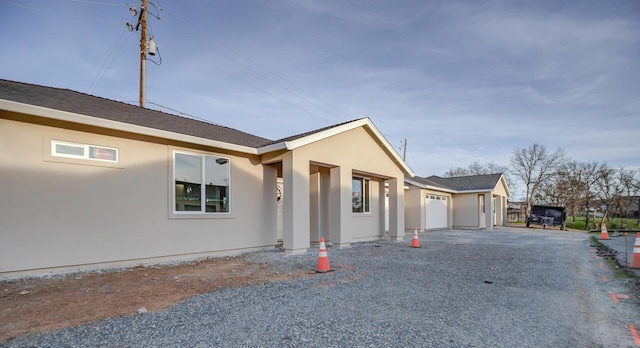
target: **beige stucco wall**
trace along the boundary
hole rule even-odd
[[[229,157],[231,162],[231,215],[176,217],[171,215],[171,189],[173,182],[171,171],[172,150],[185,148],[118,137],[87,133],[42,125],[37,125],[4,119],[8,114],[0,114],[0,236],[0,276],[27,272],[41,269],[90,267],[95,264],[127,264],[158,260],[169,260],[211,255],[229,255],[245,250],[273,247],[276,239],[275,170],[261,165],[257,156],[246,158],[204,147],[198,152]],[[117,168],[88,164],[53,162],[47,153],[49,141],[52,137],[57,139],[119,148],[121,161]],[[262,184],[264,176],[273,181],[273,185]]]
[[[494,196],[496,202],[496,206],[495,208],[496,212],[495,216],[496,220],[493,222],[494,226],[502,226],[506,224],[506,197],[498,195]]]
[[[506,210],[507,190],[504,182],[501,180],[496,186],[495,190],[483,192],[457,193],[453,194],[429,189],[422,189],[416,186],[410,185],[408,190],[405,190],[405,223],[408,228],[417,227],[423,231],[425,227],[425,196],[430,194],[448,197],[448,224],[450,228],[491,228],[495,225],[500,226],[506,224]],[[480,217],[478,201],[478,195],[484,193],[485,211],[484,215]],[[496,211],[495,222],[493,221],[494,217],[492,211],[493,198],[496,198]]]
[[[494,221],[494,225],[498,226],[502,226],[506,225],[507,221],[507,203],[508,195],[507,191],[506,184],[504,180],[500,180],[493,191],[493,194],[496,199],[496,221]]]
[[[409,189],[405,190],[405,223],[406,229],[412,230],[417,227],[420,230],[424,229],[424,205],[425,203],[423,198],[424,196],[423,191],[418,187],[409,184]]]
[[[453,200],[453,228],[477,228],[479,225],[478,202],[478,193],[470,193],[468,194],[455,194]],[[487,210],[490,208],[487,205]]]
[[[458,194],[454,195],[454,203],[453,228],[491,228],[494,226],[501,226],[505,224],[506,210],[506,196],[496,194],[499,190],[491,192],[484,192],[485,214],[480,217],[478,202],[478,196],[482,192],[474,193]],[[494,197],[496,200],[496,207],[495,221],[494,223],[493,204]],[[506,195],[506,191],[502,185],[502,192]]]
[[[496,185],[496,186],[494,190],[493,189],[493,194],[505,197],[509,196],[507,194],[507,192],[505,186],[505,185],[502,180]]]
[[[405,224],[407,229],[417,228],[422,231],[426,230],[426,195],[435,195],[447,197],[447,224],[450,229],[453,222],[453,209],[454,202],[450,193],[428,189],[423,189],[409,184],[409,189],[405,191]]]
[[[402,238],[404,231],[404,194],[403,189],[404,173],[369,132],[361,126],[317,141],[300,147],[282,155],[272,156],[268,154],[263,157],[263,162],[268,163],[282,160],[285,191],[285,216],[283,245],[294,252],[308,248],[311,241],[309,237],[312,231],[310,209],[317,215],[318,210],[315,205],[311,206],[307,198],[311,180],[310,165],[328,168],[331,200],[328,216],[318,216],[319,219],[330,219],[329,226],[330,231],[318,231],[321,236],[329,236],[334,244],[348,246],[351,242],[376,239],[383,237],[385,228],[384,217],[384,180],[390,181],[390,235]],[[352,179],[353,174],[371,179],[371,213],[353,214],[351,205]],[[319,191],[315,187],[316,178],[312,180],[313,192]],[[292,193],[287,196],[288,187],[293,187]],[[288,205],[287,200],[292,200]]]

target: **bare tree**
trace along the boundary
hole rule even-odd
[[[551,153],[547,151],[546,146],[536,143],[526,148],[516,148],[511,159],[512,166],[511,171],[515,178],[522,181],[526,190],[526,207],[525,216],[528,221],[530,214],[533,197],[536,195],[542,184],[546,182],[554,174],[557,167],[565,162],[565,155],[564,150],[560,148]]]
[[[451,168],[446,172],[444,173],[444,177],[456,177],[467,176],[472,175],[468,169],[460,167],[456,167],[458,168]]]
[[[581,199],[580,199],[584,184],[581,181],[581,173],[582,167],[577,161],[571,161],[560,166],[557,173],[560,189],[564,192],[565,198],[564,206],[568,209],[569,214],[572,218],[574,223],[576,220],[576,216],[580,208]]]
[[[639,175],[634,175],[634,178],[632,182],[631,181],[632,189],[633,189],[636,202],[636,207],[638,207],[637,225],[639,225],[640,227],[640,199],[638,196],[640,193],[640,169],[635,172]]]
[[[613,198],[613,202],[615,205],[615,213],[620,219],[620,227],[624,229],[624,218],[626,218],[633,200],[637,194],[638,190],[636,186],[637,180],[637,171],[633,170],[627,170],[623,168],[618,168],[616,175],[617,187],[616,191],[617,195]]]
[[[466,168],[461,167],[451,168],[448,171],[444,173],[444,177],[457,177],[478,175],[493,174],[501,174],[504,176],[506,183],[510,190],[514,190],[515,185],[511,177],[508,167],[498,165],[493,162],[482,164],[477,161],[472,163]]]
[[[507,167],[501,166],[492,162],[482,164],[476,161],[470,164],[467,168],[459,167],[455,168],[451,168],[446,172],[444,173],[444,177],[452,177],[469,176],[476,175],[495,174],[500,173],[504,175],[506,181],[509,187],[513,187],[512,182],[509,175],[509,170]]]
[[[564,198],[564,206],[568,208],[569,212],[574,222],[576,221],[576,216],[579,212],[582,206],[585,205],[587,213],[590,212],[590,203],[594,196],[593,192],[595,183],[598,179],[598,172],[606,165],[601,165],[596,162],[584,162],[570,161],[560,166],[557,171],[557,180],[558,186],[556,189],[561,192]],[[588,229],[589,218],[588,213],[586,217],[585,229]]]
[[[558,169],[554,174],[549,177],[549,179],[541,183],[539,189],[533,197],[533,201],[555,206],[563,206],[565,207],[570,206],[569,201],[569,195],[571,188],[569,183],[562,170]]]
[[[589,213],[592,206],[595,208],[596,203],[593,201],[596,197],[595,192],[596,184],[599,179],[599,173],[603,171],[608,166],[605,164],[599,164],[596,162],[581,163],[580,165],[577,182],[581,190],[580,197],[580,204],[585,204],[585,224],[584,229],[589,230]],[[593,228],[596,228],[595,210],[594,208]]]
[[[621,179],[625,172],[623,168],[617,169],[611,168],[604,166],[598,170],[597,187],[597,195],[603,207],[603,215],[600,223],[606,223],[609,215],[613,215],[615,213],[616,203],[619,203],[619,197],[621,197],[623,193],[623,188]]]

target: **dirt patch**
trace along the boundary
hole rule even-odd
[[[161,310],[195,295],[219,290],[224,288],[268,283],[302,276],[310,273],[300,269],[284,272],[278,272],[265,264],[248,262],[240,257],[208,259],[171,266],[142,266],[114,271],[84,273],[48,278],[31,278],[0,282],[0,342],[29,333],[45,331],[84,324],[107,318],[136,314],[138,310],[143,307],[150,312]]]

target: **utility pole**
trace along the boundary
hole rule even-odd
[[[147,41],[146,37],[147,21],[147,0],[141,0],[141,11],[139,19],[138,26],[140,26],[141,37],[140,42],[140,88],[139,105],[141,108],[145,108],[146,90],[146,61]]]
[[[404,161],[406,162],[406,156],[407,144],[407,140],[405,137],[404,144],[403,160]]]
[[[146,96],[146,70],[147,52],[150,56],[154,56],[159,53],[159,51],[152,35],[150,37],[147,41],[147,20],[148,0],[141,0],[141,5],[140,12],[134,7],[130,7],[130,11],[133,17],[138,16],[138,20],[134,31],[140,31],[141,35],[140,40],[140,81],[139,104],[141,108],[145,108]],[[130,31],[134,30],[133,25],[129,22],[125,23]],[[162,11],[162,7],[157,6],[153,3],[150,4],[155,7],[157,11]],[[155,64],[159,65],[163,62],[159,55],[160,60],[159,63],[152,60]],[[151,14],[158,19],[160,19],[159,14],[157,14]]]

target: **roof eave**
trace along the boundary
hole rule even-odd
[[[372,123],[369,118],[364,118],[354,121],[302,137],[301,138],[289,141],[285,141],[265,146],[258,149],[258,154],[264,154],[270,152],[281,150],[293,150],[347,131],[360,127],[368,127],[378,139],[383,146],[405,173],[407,175],[413,177],[416,175],[401,157],[397,153],[376,127]]]
[[[414,180],[405,178],[405,180],[404,178],[405,183],[413,185],[418,187],[422,189],[429,189],[431,190],[444,192],[451,193],[456,193],[460,192],[452,189],[451,189],[435,186],[430,185],[422,183],[419,182]]]
[[[467,190],[463,190],[455,191],[460,194],[479,193],[483,193],[492,192],[495,190],[490,188],[488,189],[477,189]]]
[[[214,147],[226,150],[255,155],[259,153],[256,148],[250,147],[209,139],[173,132],[147,127],[141,126],[80,114],[48,108],[0,99],[0,109],[12,112],[21,113],[56,120],[69,122],[127,132],[179,141]]]
[[[264,146],[257,149],[257,153],[258,155],[262,155],[268,153],[283,150],[289,150],[289,147],[288,142],[284,141],[286,142],[281,142]]]
[[[498,182],[503,182],[505,188],[506,194],[507,192],[507,197],[510,197],[511,195],[509,187],[505,177],[504,174],[501,174],[500,181]]]

